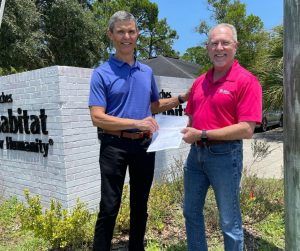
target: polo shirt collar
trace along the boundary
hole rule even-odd
[[[221,82],[228,81],[232,82],[235,81],[236,77],[236,71],[235,69],[240,66],[239,65],[238,60],[235,59],[232,65],[228,71],[225,76],[224,76],[215,83]],[[213,83],[213,68],[211,68],[207,73],[206,77],[209,81],[209,82]]]
[[[124,66],[125,65],[129,65],[129,64],[116,58],[114,54],[110,55],[109,61],[113,63],[119,67],[120,68]],[[137,68],[140,69],[140,63],[139,63],[137,59],[136,61],[136,57],[134,57],[135,61],[133,65],[129,67],[133,68]]]

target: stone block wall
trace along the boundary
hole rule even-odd
[[[98,208],[100,196],[99,146],[95,127],[92,124],[87,106],[89,90],[89,83],[92,69],[60,66],[54,66],[37,70],[0,77],[0,185],[5,196],[16,195],[19,199],[24,200],[23,189],[29,189],[31,193],[40,195],[43,205],[48,206],[51,198],[60,200],[65,208],[72,208],[78,198],[87,203],[89,208]],[[181,148],[157,152],[156,159],[156,178],[160,179],[161,173],[180,159],[184,160],[190,146],[183,143]],[[193,79],[181,79],[157,76],[156,78],[161,97],[176,96],[180,93],[184,92],[192,85]],[[174,115],[182,115],[184,106],[173,109],[174,110],[167,113]]]

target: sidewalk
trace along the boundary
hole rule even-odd
[[[259,177],[264,178],[274,178],[278,179],[283,178],[283,128],[276,128],[263,133],[255,133],[252,139],[246,140],[243,141],[244,147],[244,169],[247,175],[251,175],[255,174]],[[265,157],[259,158],[254,161],[253,152],[253,147],[256,140],[256,145],[264,146],[268,146],[268,153]]]

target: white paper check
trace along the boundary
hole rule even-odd
[[[155,116],[155,120],[156,120],[159,126],[159,130],[153,134],[152,141],[147,151],[147,152],[151,152],[169,149],[175,148],[179,148],[180,145],[182,140],[183,135],[180,131],[187,126],[188,121],[188,117],[186,116],[178,116],[160,115],[160,114]]]

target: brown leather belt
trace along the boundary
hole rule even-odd
[[[140,132],[136,132],[120,131],[103,130],[102,133],[119,137],[120,138],[126,138],[135,140],[138,139],[150,138],[151,137],[151,133],[148,131]]]
[[[208,141],[204,143],[201,141],[196,141],[195,144],[200,147],[210,146],[213,145],[226,143],[231,142],[233,141],[218,140],[208,140]]]

